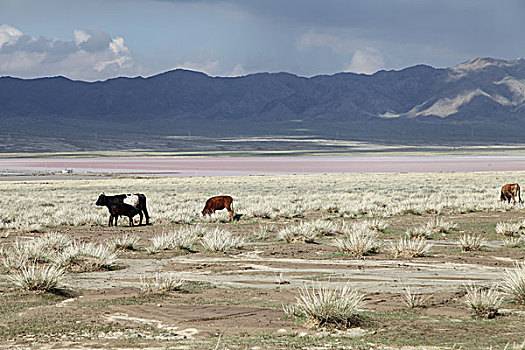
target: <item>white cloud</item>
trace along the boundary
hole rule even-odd
[[[98,80],[118,76],[133,76],[140,73],[140,67],[136,66],[122,37],[111,38],[111,35],[99,29],[91,29],[87,31],[77,30],[73,32],[74,40],[62,40],[44,37],[34,38],[11,26],[5,24],[0,26],[0,75],[7,75],[28,78],[61,75],[74,79],[89,80]]]
[[[19,37],[20,37],[24,34],[21,31],[13,27],[6,24],[2,24],[1,26],[0,24],[0,49],[5,44],[11,44],[17,41]]]
[[[74,40],[76,45],[79,45],[87,41],[91,38],[91,35],[84,31],[80,30],[74,30]]]
[[[350,72],[368,74],[372,74],[383,68],[384,68],[384,60],[380,52],[376,48],[368,47],[364,50],[356,50],[349,65],[343,70],[346,72]]]

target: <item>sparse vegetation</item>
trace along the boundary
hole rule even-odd
[[[312,285],[311,289],[303,285],[300,290],[299,295],[296,299],[296,303],[292,305],[283,306],[284,311],[287,316],[304,317],[308,323],[314,326],[319,327],[333,326],[334,327],[347,328],[353,326],[357,323],[357,317],[360,310],[364,305],[364,294],[350,288],[349,284],[339,288],[331,289],[321,284],[317,285]]]
[[[465,303],[472,311],[475,316],[482,317],[492,318],[496,316],[500,307],[503,302],[503,295],[498,291],[496,285],[489,288],[482,287],[470,284],[470,285],[465,286],[466,292],[465,299]]]
[[[172,275],[167,275],[163,276],[157,273],[154,278],[148,279],[141,276],[141,282],[140,289],[142,293],[153,294],[165,293],[173,291],[179,291],[184,284],[184,280],[180,279],[175,279]]]
[[[465,233],[458,237],[460,247],[461,247],[462,251],[476,251],[480,250],[485,242],[485,238],[478,234],[471,234]]]
[[[522,263],[517,263],[514,269],[506,271],[502,284],[502,288],[505,293],[508,297],[516,302],[521,304],[525,304],[525,262],[520,262]]]
[[[35,291],[41,291],[52,292],[58,287],[64,275],[64,270],[54,265],[49,265],[45,266],[39,265],[35,262],[21,266],[19,271],[14,272],[8,279],[17,287],[24,290]]]
[[[354,256],[359,257],[379,251],[380,244],[375,231],[371,230],[369,226],[365,224],[366,225],[353,225],[349,227],[343,228],[345,234],[341,237],[336,237],[332,244],[337,247],[341,252],[348,253]]]
[[[108,241],[108,245],[111,249],[116,250],[135,250],[137,249],[137,245],[141,238],[136,235],[125,234],[120,236],[119,236],[112,239]]]
[[[399,241],[390,243],[390,250],[395,258],[400,257],[410,258],[419,257],[425,256],[429,251],[433,245],[427,242],[423,237],[411,238],[403,237]]]
[[[410,308],[419,308],[424,306],[426,301],[429,299],[429,296],[424,296],[421,294],[417,294],[412,292],[411,288],[405,284],[404,289],[404,293],[403,295],[404,297],[403,301],[406,306]]]
[[[245,242],[244,238],[239,236],[235,236],[231,233],[225,230],[217,228],[212,231],[207,232],[201,239],[202,244],[206,250],[214,252],[224,252],[232,248],[242,248]]]

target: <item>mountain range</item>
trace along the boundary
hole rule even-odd
[[[425,65],[417,65],[400,70],[380,71],[371,75],[348,73],[302,77],[287,73],[260,73],[237,77],[211,77],[203,73],[184,70],[174,70],[146,78],[118,78],[96,82],[75,81],[62,77],[31,79],[0,77],[0,152],[94,150],[121,150],[139,148],[173,150],[190,146],[185,140],[272,136],[352,140],[379,143],[424,144],[458,144],[521,143],[525,132],[525,59],[505,60],[490,58],[475,58],[450,68],[435,68]]]

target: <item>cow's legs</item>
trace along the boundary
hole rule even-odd
[[[109,227],[111,227],[113,222],[113,217],[111,214],[109,217],[109,222],[108,223]]]
[[[139,225],[142,225],[143,215],[142,211],[139,211],[139,216],[140,218]]]
[[[150,218],[147,210],[145,206],[144,206],[143,210],[145,217],[146,221],[146,225],[149,225],[149,220]]]
[[[134,226],[133,219],[133,217],[131,216],[129,216],[129,226]]]

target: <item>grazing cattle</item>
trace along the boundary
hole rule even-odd
[[[143,194],[122,194],[118,195],[108,196],[102,193],[96,202],[96,205],[101,206],[106,206],[110,212],[110,221],[112,213],[111,210],[111,205],[116,204],[125,204],[134,207],[137,211],[140,217],[140,223],[142,225],[143,213],[146,219],[146,225],[149,225],[149,215],[147,210],[146,201],[146,196]]]
[[[111,227],[114,218],[114,226],[117,226],[118,216],[127,216],[129,219],[129,226],[134,226],[133,217],[139,214],[139,210],[135,207],[129,204],[123,203],[112,203],[108,208],[110,213],[109,222],[109,226]]]
[[[511,202],[511,198],[513,201],[513,203],[516,203],[516,196],[517,196],[519,200],[519,204],[523,202],[520,196],[520,188],[519,184],[515,183],[511,184],[506,184],[502,187],[500,197],[500,201],[504,202],[505,201]]]
[[[215,196],[208,199],[202,212],[202,216],[211,215],[217,210],[227,209],[230,215],[230,221],[233,221],[234,216],[233,209],[233,198],[230,196]]]

